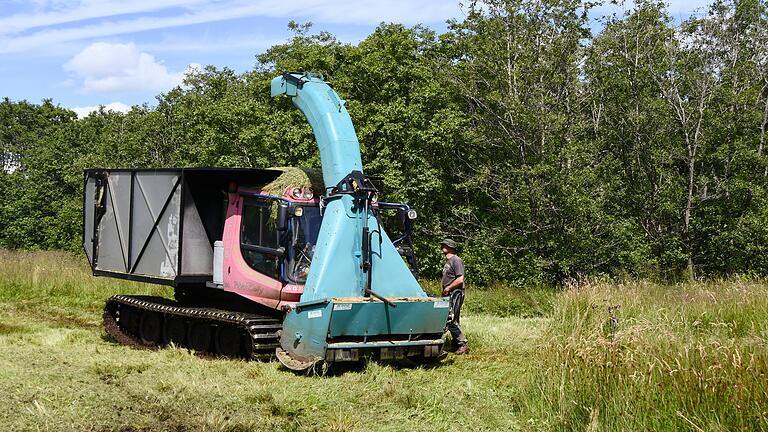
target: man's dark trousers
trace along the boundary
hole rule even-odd
[[[464,289],[455,289],[450,292],[450,297],[449,297],[451,312],[447,325],[448,330],[452,336],[452,343],[454,347],[458,347],[467,343],[467,339],[460,327],[460,314],[462,305],[464,301]]]

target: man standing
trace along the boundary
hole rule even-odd
[[[442,282],[442,296],[449,296],[451,312],[450,311],[447,327],[452,336],[452,344],[451,351],[458,355],[466,354],[469,351],[468,342],[460,327],[460,313],[464,298],[464,265],[462,259],[456,255],[457,250],[457,246],[456,242],[450,239],[445,239],[440,243],[441,251],[446,259],[446,263],[443,269]]]

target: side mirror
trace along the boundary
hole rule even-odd
[[[397,219],[399,226],[401,230],[405,230],[406,228],[406,224],[407,216],[406,211],[402,208],[398,208],[397,211]]]
[[[289,205],[284,202],[278,202],[277,221],[277,227],[276,227],[278,231],[285,231],[288,229],[289,211]]]
[[[402,208],[398,208],[397,213],[398,219],[401,229],[405,230],[407,226],[407,221],[411,221],[417,218],[417,212],[411,208],[407,210],[401,207]]]

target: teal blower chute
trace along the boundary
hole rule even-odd
[[[448,312],[448,304],[444,299],[429,297],[420,286],[381,225],[375,200],[377,191],[372,182],[364,175],[358,139],[344,102],[322,78],[311,74],[285,73],[271,81],[271,96],[287,95],[311,124],[320,153],[324,183],[327,188],[323,196],[323,218],[308,277],[300,303],[287,312],[280,338],[278,357],[285,365],[294,369],[305,369],[320,361],[346,360],[372,353],[380,358],[409,356],[436,357],[442,348],[444,328]]]

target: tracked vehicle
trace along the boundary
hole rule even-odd
[[[322,173],[293,168],[263,169],[178,168],[170,169],[90,169],[85,171],[84,206],[84,248],[95,275],[174,286],[175,301],[157,297],[115,295],[106,302],[103,322],[108,333],[123,344],[156,348],[171,343],[211,355],[247,358],[277,358],[289,369],[306,370],[319,363],[354,362],[367,357],[384,360],[408,358],[421,362],[437,360],[444,344],[443,333],[449,309],[447,300],[428,296],[417,282],[418,269],[411,238],[411,225],[417,214],[405,204],[380,202],[374,182],[363,173],[359,144],[344,103],[322,78],[309,74],[287,73],[272,80],[271,96],[287,95],[302,112],[312,127],[320,151]],[[382,227],[382,214],[392,211],[400,232],[393,240]]]

